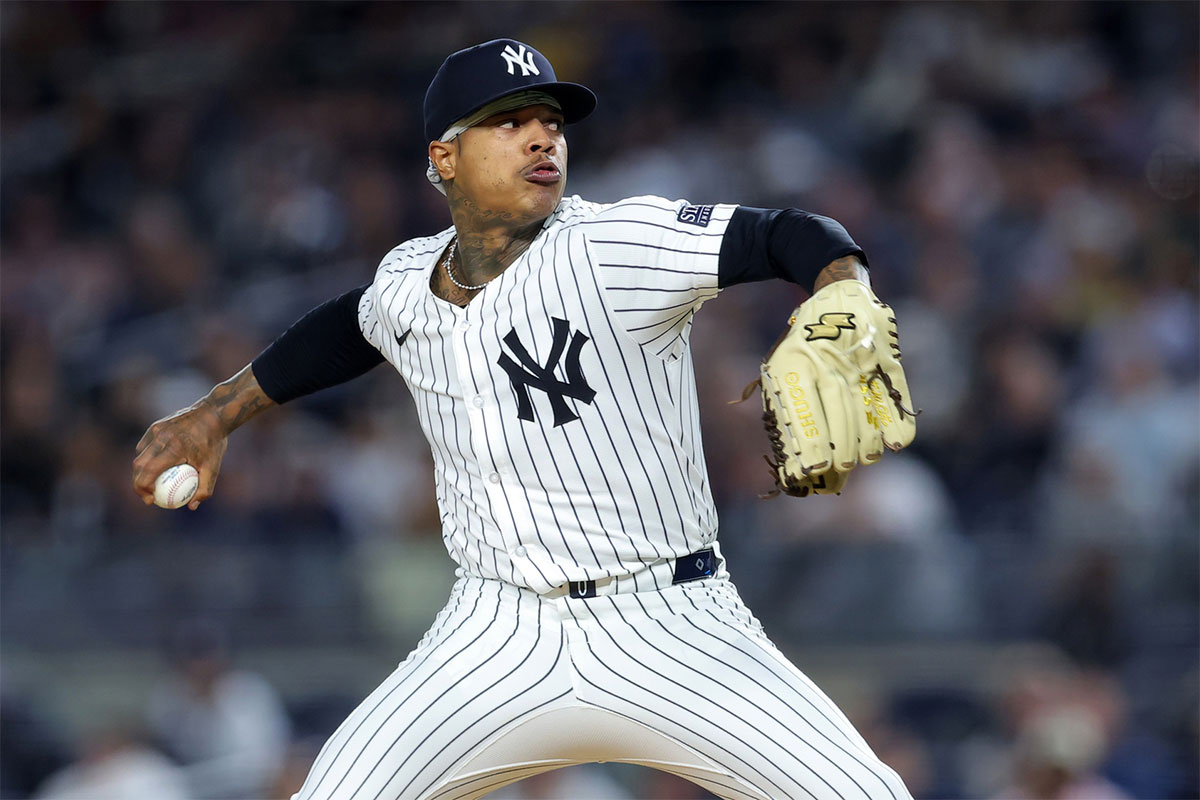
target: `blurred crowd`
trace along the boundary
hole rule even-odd
[[[1196,3],[240,3],[6,2],[0,10],[0,601],[3,626],[0,797],[280,798],[295,790],[321,741],[382,673],[337,695],[303,678],[304,665],[239,667],[236,647],[376,652],[399,662],[444,601],[453,568],[440,543],[429,455],[401,380],[388,368],[269,413],[234,435],[214,497],[195,513],[147,510],[130,490],[130,460],[144,428],[235,373],[306,309],[371,279],[379,259],[396,243],[449,225],[444,199],[425,183],[420,104],[428,80],[449,51],[502,35],[540,48],[563,78],[589,84],[601,98],[594,117],[571,129],[568,193],[603,202],[637,194],[810,210],[839,219],[869,254],[876,293],[896,308],[910,383],[921,412],[915,446],[853,476],[842,498],[758,499],[770,486],[754,402],[731,406],[803,292],[777,283],[735,287],[701,309],[693,333],[707,457],[732,576],[775,640],[804,668],[807,648],[995,647],[1034,642],[1044,657],[1006,664],[945,665],[936,681],[897,662],[875,666],[872,699],[848,710],[884,759],[902,771],[917,798],[1199,798],[1200,320],[1198,305],[1200,65]],[[120,711],[68,726],[73,695],[105,690],[17,664],[58,664],[78,654],[165,652]],[[510,790],[506,797],[705,797],[660,775],[597,769],[567,770]]]

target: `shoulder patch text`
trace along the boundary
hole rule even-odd
[[[699,227],[705,227],[709,224],[714,207],[711,205],[686,205],[679,210],[676,218],[683,223],[695,225]]]

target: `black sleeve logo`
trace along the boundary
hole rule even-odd
[[[712,205],[686,205],[679,210],[676,218],[681,222],[687,224],[695,225],[699,227],[707,227],[710,221],[714,206]]]

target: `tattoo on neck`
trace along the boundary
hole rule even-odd
[[[541,231],[544,218],[530,222],[512,213],[483,209],[451,186],[447,193],[451,213],[457,232],[457,253],[452,267],[461,283],[479,284],[495,278],[522,255]]]
[[[434,269],[430,279],[430,289],[438,297],[457,306],[464,307],[481,290],[465,290],[452,283],[446,274],[443,256],[439,261],[438,266]]]

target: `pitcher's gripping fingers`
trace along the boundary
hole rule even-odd
[[[153,503],[155,481],[160,473],[177,463],[188,463],[196,467],[199,474],[199,486],[188,506],[193,511],[212,494],[227,445],[227,438],[217,413],[202,404],[196,404],[157,421],[150,426],[137,445],[133,468],[133,489],[148,506]]]

